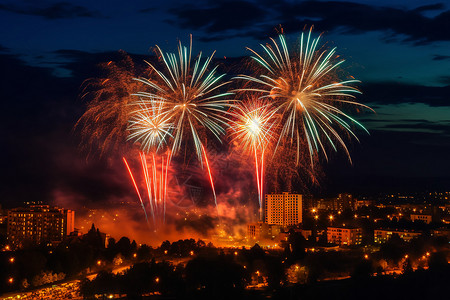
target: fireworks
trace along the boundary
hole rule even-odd
[[[157,45],[157,51],[163,62],[164,70],[161,71],[147,61],[154,73],[153,77],[135,79],[145,84],[147,90],[136,93],[143,103],[149,102],[153,105],[162,106],[160,113],[174,126],[171,132],[173,137],[172,144],[172,152],[175,156],[180,150],[183,144],[192,141],[199,161],[203,164],[203,155],[204,139],[207,133],[212,133],[220,142],[220,136],[225,133],[224,126],[228,123],[227,109],[231,107],[233,101],[226,98],[233,94],[229,92],[221,93],[216,92],[229,82],[220,83],[224,75],[216,75],[217,66],[208,72],[208,68],[214,53],[202,63],[202,53],[192,62],[192,38],[189,49],[179,42],[178,51],[178,56],[173,53],[164,53]]]
[[[245,152],[251,152],[254,157],[256,177],[258,193],[258,197],[260,208],[260,217],[262,220],[262,202],[264,190],[264,166],[265,152],[274,140],[275,129],[277,125],[276,114],[276,110],[269,104],[264,104],[262,100],[252,99],[250,101],[244,102],[237,105],[233,116],[237,119],[232,122],[230,135],[234,141],[236,141]]]
[[[131,80],[135,75],[136,69],[135,65],[129,56],[121,52],[122,59],[117,62],[110,62],[102,64],[101,66],[105,74],[104,78],[85,80],[83,93],[85,92],[81,97],[85,99],[90,99],[87,109],[77,122],[75,128],[81,129],[82,147],[90,154],[98,151],[102,155],[108,155],[114,150],[119,152],[126,151],[126,145],[127,129],[129,118],[130,103],[135,100],[130,96],[142,83]]]
[[[207,141],[221,141],[227,127],[232,141],[241,148],[243,153],[254,157],[258,196],[261,215],[264,190],[264,179],[266,154],[271,153],[273,159],[277,151],[289,160],[289,167],[298,169],[303,162],[301,158],[309,156],[312,166],[318,153],[323,152],[327,160],[327,145],[337,151],[339,146],[343,148],[351,162],[350,155],[341,133],[356,137],[351,125],[355,124],[367,131],[363,126],[344,111],[344,106],[370,108],[355,101],[355,95],[361,93],[353,84],[360,82],[354,79],[340,80],[339,66],[345,61],[338,59],[335,48],[330,50],[319,47],[320,37],[312,38],[311,29],[308,34],[302,33],[297,53],[289,50],[284,35],[279,35],[279,42],[271,38],[271,44],[261,45],[264,55],[250,49],[253,54],[252,59],[257,62],[256,75],[240,75],[235,78],[246,84],[237,90],[242,101],[230,99],[234,92],[222,91],[231,82],[223,81],[224,75],[217,74],[217,66],[210,67],[214,54],[202,59],[202,52],[195,58],[192,54],[192,36],[188,48],[179,43],[177,53],[165,53],[156,45],[156,53],[160,65],[146,62],[149,67],[145,75],[133,80],[130,74],[135,72],[131,59],[125,61],[131,66],[130,70],[107,63],[111,78],[97,81],[102,89],[89,105],[88,109],[78,123],[84,124],[83,131],[91,143],[117,144],[126,138],[140,148],[139,157],[143,180],[139,181],[125,158],[123,159],[147,219],[151,216],[155,226],[165,218],[168,179],[171,162],[174,157],[194,154],[202,167],[206,168],[216,206],[217,202],[213,176],[207,154]],[[140,193],[140,187],[145,186],[146,193]],[[92,130],[92,136],[87,135]]]
[[[352,122],[367,131],[360,123],[341,110],[338,106],[345,105],[358,106],[371,109],[365,105],[353,101],[354,95],[361,92],[351,85],[360,81],[352,79],[343,81],[338,81],[337,68],[345,61],[341,60],[336,62],[337,58],[335,48],[329,51],[318,48],[320,37],[311,38],[312,27],[308,34],[301,33],[299,49],[298,53],[289,52],[284,35],[279,34],[279,43],[271,38],[272,44],[261,45],[266,55],[260,55],[256,51],[249,49],[254,55],[253,59],[262,69],[259,76],[240,75],[235,78],[247,81],[248,85],[239,91],[246,92],[255,92],[261,94],[260,99],[270,98],[281,117],[280,131],[277,146],[284,143],[295,144],[296,150],[296,162],[299,163],[302,139],[306,139],[311,160],[313,163],[313,155],[321,150],[328,160],[325,143],[329,143],[333,149],[337,152],[337,145],[341,145],[350,160],[350,154],[344,141],[338,131],[342,130],[357,138],[350,126]]]
[[[192,144],[202,166],[205,161],[216,207],[217,202],[214,183],[204,143],[209,132],[220,141],[220,136],[225,133],[224,126],[228,123],[227,110],[233,101],[227,99],[232,93],[217,93],[217,91],[229,82],[220,83],[224,75],[216,75],[217,66],[210,71],[208,70],[213,54],[202,63],[201,52],[196,59],[192,60],[192,38],[189,48],[183,47],[180,41],[178,48],[178,55],[171,53],[165,53],[157,46],[158,55],[161,59],[163,64],[162,71],[147,61],[154,74],[148,78],[139,78],[134,80],[144,84],[146,90],[135,93],[139,100],[132,104],[136,108],[131,111],[128,129],[130,133],[128,139],[140,144],[143,151],[152,152],[153,162],[149,176],[145,155],[141,153],[141,160],[151,209],[153,216],[159,205],[164,207],[162,215],[164,216],[167,187],[167,172],[172,157],[179,153],[183,144],[187,150]],[[168,145],[170,149],[165,159],[161,157],[161,167],[156,167],[155,156],[164,145]]]
[[[255,150],[264,149],[274,140],[277,123],[276,116],[276,111],[270,103],[264,103],[263,101],[254,98],[236,105],[233,115],[236,119],[232,121],[231,126],[230,137],[234,140],[238,142],[244,151],[249,151],[254,152]]]
[[[171,132],[173,128],[173,124],[169,120],[166,113],[163,112],[163,104],[158,101],[146,101],[139,100],[131,104],[138,107],[130,112],[128,129],[129,133],[127,140],[134,140],[135,143],[139,142],[143,151],[146,152],[152,152],[156,153],[168,142],[167,137],[172,137]]]

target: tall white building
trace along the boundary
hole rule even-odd
[[[273,224],[283,226],[287,226],[296,225],[302,222],[302,194],[291,194],[287,192],[283,192],[282,194],[266,194],[265,197],[264,209],[265,223],[269,224]]]

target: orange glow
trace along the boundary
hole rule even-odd
[[[101,260],[98,260],[97,263],[98,266],[100,266],[102,262]]]
[[[160,280],[159,277],[156,277],[155,280],[156,283],[159,283]]]
[[[14,263],[15,259],[16,258],[12,257],[9,259],[10,263]]]
[[[14,281],[14,280],[12,277],[8,279],[8,281],[11,285]]]
[[[370,258],[369,257],[368,254],[365,254],[364,257],[366,259]]]

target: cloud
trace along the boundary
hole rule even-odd
[[[261,3],[241,0],[235,0],[233,1],[218,1],[194,6],[190,3],[189,5],[179,6],[169,9],[169,13],[174,17],[167,20],[168,23],[178,25],[179,27],[197,30],[201,30],[206,33],[200,40],[207,41],[220,40],[232,37],[258,34],[255,30],[251,29],[260,22],[265,20],[267,14],[269,13]]]
[[[249,35],[257,39],[264,39],[272,32],[273,28],[281,24],[286,32],[295,32],[300,30],[306,25],[313,25],[320,30],[326,31],[342,29],[349,33],[362,33],[370,31],[383,31],[390,36],[399,37],[415,44],[420,44],[438,41],[450,41],[450,10],[445,11],[445,5],[439,4],[424,6],[411,10],[389,7],[382,7],[343,1],[309,1],[295,2],[281,1],[275,2],[266,1],[258,2],[241,0],[239,1],[222,1],[215,4],[176,7],[169,10],[172,17],[169,22],[184,28],[199,30],[205,32],[204,39],[224,39],[235,36]],[[431,10],[443,11],[437,15],[433,17],[425,17],[422,13]]]
[[[406,84],[390,82],[384,83],[375,83],[365,84],[360,87],[364,94],[358,98],[364,103],[389,104],[412,103],[423,103],[433,107],[442,106],[450,106],[450,101],[448,97],[450,90],[450,85],[442,87],[423,86],[421,85]]]
[[[445,5],[442,3],[437,3],[435,4],[426,5],[418,7],[417,8],[413,10],[419,12],[432,11],[439,10],[443,10],[445,9]]]
[[[445,60],[450,60],[450,56],[448,55],[439,55],[435,54],[435,56],[434,54],[432,60],[438,61]]]
[[[0,4],[0,10],[8,11],[19,14],[29,15],[42,17],[46,19],[52,20],[57,19],[67,19],[83,17],[90,17],[92,18],[101,16],[98,11],[93,11],[79,5],[75,5],[67,2],[56,2],[58,3],[49,4],[45,6],[39,6],[27,4],[28,5],[19,5],[11,3],[5,4]]]
[[[422,120],[423,121],[417,120],[399,120],[397,123],[387,124],[382,128],[387,129],[395,129],[410,130],[424,132],[430,132],[441,133],[450,136],[450,122],[433,122]],[[404,121],[408,121],[404,123]]]
[[[438,82],[439,82],[446,85],[450,85],[450,75],[448,76],[441,76],[438,78]]]
[[[174,8],[170,9],[169,12],[176,16],[178,25],[187,26],[194,29],[203,29],[206,33],[210,33],[227,31],[230,29],[244,29],[255,24],[254,23],[265,16],[265,11],[256,3],[239,0],[236,1],[220,2],[207,6],[192,7],[191,5]]]

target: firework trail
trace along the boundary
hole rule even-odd
[[[167,146],[168,150],[166,159],[162,158],[160,165],[165,167],[157,168],[153,162],[153,177],[145,174],[149,199],[153,190],[153,200],[150,208],[156,211],[157,203],[163,204],[165,212],[165,199],[167,192],[167,172],[172,158],[182,152],[186,155],[192,146],[201,165],[206,165],[215,203],[217,208],[217,201],[212,173],[205,148],[207,135],[211,134],[218,141],[225,132],[224,128],[229,122],[227,110],[231,107],[234,100],[227,99],[232,93],[219,93],[218,91],[230,82],[221,82],[224,75],[216,75],[217,66],[208,72],[210,63],[214,54],[202,61],[202,53],[196,58],[192,59],[192,36],[189,48],[182,46],[181,41],[178,46],[178,55],[173,53],[165,53],[156,45],[157,53],[162,65],[161,69],[146,61],[152,72],[151,76],[136,78],[135,81],[143,84],[144,90],[132,95],[139,97],[135,104],[136,109],[132,111],[129,128],[129,139],[140,144],[140,148],[147,153],[152,153],[153,161],[159,150]],[[144,168],[145,154],[141,154],[141,160]],[[156,190],[161,197],[155,197]],[[154,182],[151,189],[150,182]]]
[[[234,119],[231,124],[230,137],[246,152],[251,153],[254,157],[259,206],[260,219],[262,220],[262,205],[264,190],[264,185],[265,153],[266,149],[270,147],[275,139],[276,129],[278,122],[276,116],[276,110],[270,103],[266,103],[255,98],[250,98],[248,101],[240,103],[235,107],[233,114]]]
[[[277,113],[281,116],[281,124],[277,143],[274,152],[283,144],[291,145],[295,144],[296,152],[296,165],[300,162],[302,140],[306,140],[312,165],[314,155],[322,151],[328,161],[328,157],[325,145],[327,142],[336,152],[338,144],[344,149],[351,163],[351,158],[347,146],[339,133],[340,129],[358,139],[350,126],[353,122],[367,132],[364,126],[340,109],[343,105],[370,108],[352,100],[360,91],[351,85],[360,81],[352,79],[342,81],[338,80],[338,70],[343,60],[338,61],[335,48],[329,51],[318,48],[320,37],[311,38],[312,27],[307,34],[301,34],[298,52],[290,52],[283,34],[279,34],[279,43],[271,38],[271,44],[261,45],[264,55],[248,48],[253,54],[252,58],[257,64],[260,76],[240,75],[235,78],[243,80],[247,84],[238,91],[260,93],[260,99],[269,99],[277,109]]]

